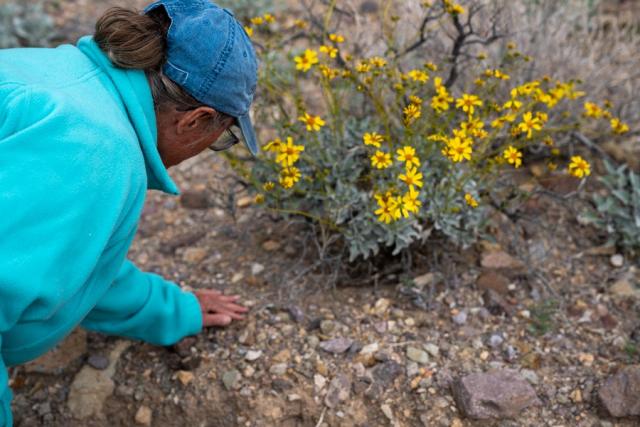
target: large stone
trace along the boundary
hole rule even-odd
[[[502,251],[488,251],[482,254],[481,265],[487,269],[494,269],[503,271],[509,274],[518,273],[523,271],[525,266],[521,261]]]
[[[500,294],[504,295],[508,293],[509,279],[497,272],[489,270],[486,270],[480,274],[476,282],[477,287],[481,290],[492,290]]]
[[[104,419],[103,407],[106,400],[113,392],[115,385],[112,379],[115,372],[117,362],[120,356],[132,343],[128,341],[119,341],[109,355],[109,364],[107,368],[103,370],[99,370],[87,365],[82,368],[78,373],[71,384],[67,404],[73,417],[79,419],[83,420],[93,417],[100,419]]]
[[[53,349],[37,359],[25,365],[25,371],[31,373],[54,374],[56,375],[61,373],[75,361],[87,353],[87,333],[81,329],[76,329],[64,340],[57,345]]]
[[[599,400],[605,410],[614,417],[640,416],[640,365],[625,367],[616,374],[608,378],[599,390],[598,395]]]
[[[527,407],[540,404],[533,388],[522,376],[515,371],[509,370],[502,370],[485,373],[471,374],[456,380],[452,386],[453,395],[461,412],[467,417],[476,419],[505,418],[514,417]]]

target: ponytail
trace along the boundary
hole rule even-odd
[[[115,66],[123,68],[150,70],[158,70],[166,60],[166,31],[161,14],[155,14],[155,18],[149,15],[141,14],[133,10],[119,7],[108,9],[96,22],[94,40]]]

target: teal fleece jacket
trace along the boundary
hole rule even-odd
[[[0,49],[0,426],[12,426],[7,367],[31,360],[45,353],[80,324],[90,330],[137,339],[160,345],[172,344],[185,336],[199,333],[202,327],[201,308],[196,297],[157,275],[142,272],[125,257],[134,237],[148,187],[176,195],[179,191],[163,166],[157,148],[156,120],[150,88],[144,73],[138,70],[125,70],[114,67],[89,36],[79,39],[77,46],[63,45],[54,49]]]

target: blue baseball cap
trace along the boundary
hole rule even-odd
[[[229,10],[221,8],[207,0],[159,0],[144,8],[144,14],[163,6],[171,22],[167,34],[167,61],[163,66],[164,74],[183,88],[198,101],[237,119],[245,144],[254,156],[258,150],[258,143],[249,112],[256,88],[258,62],[250,39],[243,27]]]

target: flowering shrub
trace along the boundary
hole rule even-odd
[[[321,227],[323,236],[339,236],[351,260],[376,254],[385,246],[397,254],[437,229],[458,244],[471,244],[485,226],[489,204],[498,204],[503,188],[518,188],[508,178],[509,172],[527,165],[527,153],[533,149],[546,153],[547,166],[584,180],[592,172],[589,162],[578,154],[564,162],[554,141],[561,135],[580,129],[587,120],[606,119],[614,132],[625,133],[629,127],[610,114],[610,104],[597,105],[592,99],[584,103],[584,114],[574,117],[567,107],[586,98],[577,81],[556,81],[550,75],[527,81],[518,76],[524,64],[532,60],[509,44],[498,64],[489,64],[485,52],[474,50],[500,38],[465,45],[463,40],[446,58],[424,58],[408,54],[418,50],[397,45],[392,31],[384,31],[385,54],[359,55],[350,50],[348,38],[332,26],[335,0],[327,8],[324,20],[284,22],[269,14],[252,18],[245,27],[262,51],[260,98],[258,122],[276,131],[252,169],[242,171],[257,193],[256,201],[284,215],[302,215]],[[472,11],[449,0],[422,3],[424,15],[442,22],[441,28],[471,29]],[[463,46],[474,61],[461,70],[455,64]],[[457,87],[459,73],[474,74],[473,84]],[[399,27],[398,18],[392,16],[384,19]]]

